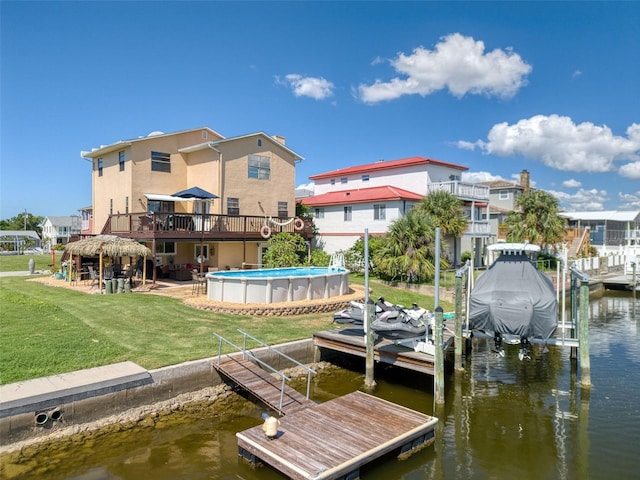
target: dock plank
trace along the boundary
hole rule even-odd
[[[385,454],[400,448],[418,438],[432,438],[437,419],[364,393],[357,391],[342,397],[288,414],[281,419],[278,438],[270,441],[265,438],[260,425],[237,434],[238,446],[293,479],[335,479],[358,470],[361,466]]]
[[[214,362],[213,366],[218,372],[255,397],[270,408],[282,414],[316,404],[312,400],[285,384],[282,399],[282,406],[280,406],[282,380],[269,373],[252,361],[234,356],[227,356],[218,363]]]
[[[374,345],[374,357],[376,361],[427,374],[433,376],[435,371],[434,356],[423,352],[416,352],[412,349],[401,345],[397,345],[389,339],[379,338]],[[315,332],[313,336],[314,346],[362,357],[366,357],[366,347],[362,329],[349,327],[342,329]],[[445,330],[444,335],[445,348],[449,348],[453,343],[453,335]]]

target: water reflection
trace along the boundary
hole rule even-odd
[[[431,377],[386,367],[376,370],[378,396],[440,418],[435,444],[402,461],[388,458],[362,470],[362,478],[375,480],[402,479],[589,479],[634,478],[640,468],[636,446],[640,440],[640,403],[638,399],[640,380],[640,341],[636,316],[639,301],[631,295],[605,295],[589,303],[592,389],[582,389],[579,384],[577,360],[570,358],[570,350],[551,346],[545,354],[541,346],[534,345],[531,361],[519,361],[518,346],[506,346],[505,358],[495,358],[491,340],[475,339],[465,372],[449,376],[445,405],[434,412]],[[270,480],[284,478],[271,468],[252,468],[238,458],[236,433],[261,423],[261,408],[237,395],[231,408],[227,407],[175,414],[152,426],[131,431],[111,433],[99,438],[63,443],[50,449],[46,458],[38,458],[16,478],[65,480],[204,479]],[[313,380],[312,395],[316,401],[326,401],[360,388],[364,382],[361,360],[353,360],[349,367],[321,374]]]

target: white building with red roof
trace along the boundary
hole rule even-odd
[[[379,161],[369,164],[349,167],[315,175],[309,177],[314,183],[314,195],[299,200],[313,210],[315,224],[318,230],[317,246],[329,253],[350,249],[358,239],[363,237],[365,227],[372,236],[387,234],[389,225],[416,205],[428,193],[439,190],[446,190],[464,201],[466,213],[469,217],[469,226],[462,239],[445,239],[449,246],[447,253],[453,265],[458,263],[463,249],[483,249],[483,241],[490,237],[488,220],[482,219],[482,212],[487,210],[489,195],[489,187],[460,182],[460,175],[467,167],[428,158],[416,156],[408,158],[386,161]]]

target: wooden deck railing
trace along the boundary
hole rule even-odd
[[[312,220],[303,220],[302,229],[296,229],[301,225],[292,218],[276,218],[260,216],[236,216],[213,214],[202,214],[140,212],[136,213],[110,215],[101,233],[127,237],[137,239],[178,239],[201,238],[213,240],[236,239],[265,239],[263,228],[267,226],[272,234],[284,232],[301,234],[305,238],[312,235]]]

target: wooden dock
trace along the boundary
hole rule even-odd
[[[213,366],[221,376],[226,378],[270,408],[282,415],[310,405],[316,405],[313,401],[287,385],[283,385],[281,379],[271,374],[252,361],[237,355],[228,355],[222,357],[219,363],[214,362]]]
[[[384,455],[397,450],[399,454],[408,454],[415,449],[433,443],[436,418],[361,392],[357,391],[321,404],[317,404],[295,411],[281,418],[277,437],[271,441],[267,439],[260,425],[236,434],[240,454],[252,462],[262,461],[294,480],[321,479],[358,478],[360,467]]]
[[[427,353],[417,352],[406,346],[399,345],[388,339],[379,338],[374,345],[374,360],[403,368],[434,375],[434,356]],[[366,348],[363,330],[352,327],[342,329],[324,331],[313,333],[314,346],[362,357],[366,357]],[[445,329],[444,336],[445,349],[450,347],[453,343],[453,335]]]

